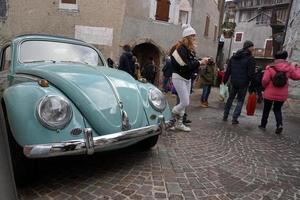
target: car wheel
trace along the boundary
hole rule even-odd
[[[13,169],[15,181],[16,185],[20,186],[24,186],[32,182],[35,178],[37,173],[36,172],[36,162],[37,161],[28,159],[23,153],[23,149],[15,140],[11,132],[7,118],[4,114],[2,107],[1,105],[0,108],[0,116],[3,116],[1,120],[1,126],[6,126],[7,134],[9,143],[11,158]]]
[[[141,141],[139,145],[142,150],[148,150],[155,146],[157,143],[159,136],[160,135],[156,135],[154,136],[153,136],[142,141]]]

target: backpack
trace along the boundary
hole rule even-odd
[[[274,86],[277,87],[284,87],[287,83],[288,79],[285,72],[279,71],[277,71],[273,66],[273,70],[274,69],[276,73],[275,73],[274,77],[271,78],[273,79],[271,79]]]

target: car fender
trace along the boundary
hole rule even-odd
[[[72,135],[71,132],[74,128],[84,129],[84,120],[82,115],[74,105],[68,98],[52,85],[49,85],[49,87],[43,87],[39,86],[37,82],[24,82],[26,83],[17,84],[10,87],[5,90],[3,94],[3,97],[6,109],[6,113],[12,134],[18,144],[22,146],[26,145],[39,144],[52,143],[81,138],[83,137],[82,133],[76,135]],[[42,98],[47,95],[59,95],[65,98],[69,102],[72,107],[73,116],[70,122],[66,127],[61,130],[51,130],[43,126],[39,121],[37,117],[37,113],[36,109],[38,104]]]
[[[155,86],[149,83],[144,83],[138,82],[138,86],[144,107],[145,112],[148,117],[148,120],[150,125],[157,124],[157,118],[159,115],[163,115],[164,116],[166,121],[169,121],[172,117],[172,116],[168,102],[166,108],[161,112],[160,112],[156,110],[150,105],[149,98],[149,92],[152,88],[156,88],[157,89]]]

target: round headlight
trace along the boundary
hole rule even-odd
[[[56,130],[59,129],[63,129],[70,121],[72,117],[72,110],[70,104],[63,97],[59,96],[52,95],[50,96],[46,96],[41,99],[37,107],[37,114],[38,118],[41,123],[41,124],[50,129]]]
[[[149,101],[152,107],[156,110],[160,112],[163,111],[166,107],[167,103],[165,97],[161,91],[155,88],[152,88],[149,92]]]

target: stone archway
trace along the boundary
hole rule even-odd
[[[133,53],[137,58],[140,65],[142,69],[147,63],[148,62],[150,57],[153,57],[156,67],[156,72],[155,85],[158,86],[159,86],[160,82],[160,70],[161,72],[160,66],[165,55],[164,50],[163,52],[162,48],[157,45],[150,39],[141,39],[137,41],[131,44],[131,45],[133,48]]]

